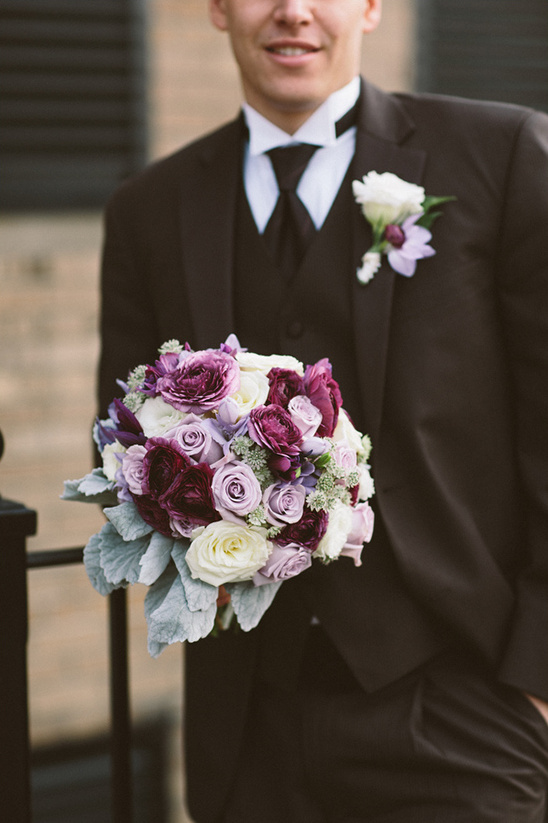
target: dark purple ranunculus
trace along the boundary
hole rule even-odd
[[[148,495],[140,495],[133,498],[139,512],[143,520],[163,535],[168,536],[172,536],[172,532],[170,525],[169,515],[156,499]]]
[[[293,421],[289,412],[277,405],[258,406],[251,411],[248,420],[248,433],[252,440],[276,454],[288,456],[298,455],[302,441],[302,436],[300,431]]]
[[[327,512],[322,510],[318,511],[314,511],[309,509],[305,506],[303,515],[297,523],[291,524],[284,528],[276,537],[276,542],[280,545],[285,546],[294,543],[312,552],[315,551],[326,532],[329,518]]]
[[[157,499],[166,492],[179,474],[190,464],[190,460],[181,448],[173,441],[169,441],[163,438],[150,438],[146,444],[147,453],[143,459],[143,479],[142,486],[144,494],[149,495]]]
[[[206,525],[220,519],[220,515],[216,512],[211,483],[214,473],[207,463],[190,465],[179,474],[160,499],[161,504],[171,518],[175,521],[179,519],[189,521],[197,526]]]
[[[275,404],[287,408],[289,401],[294,397],[304,393],[304,388],[303,379],[298,373],[293,370],[275,367],[270,370],[268,374],[269,386],[269,392],[266,403],[269,404]]]
[[[338,421],[339,410],[342,405],[342,396],[338,385],[332,376],[332,368],[328,359],[324,358],[311,366],[307,366],[304,377],[305,390],[307,395],[315,406],[319,409],[322,415],[322,421],[316,434],[321,437],[332,437]]]
[[[237,391],[240,384],[240,373],[238,364],[234,358],[227,353],[213,350],[207,350],[191,354],[182,360],[178,368],[158,380],[157,389],[165,401],[180,411],[199,414],[217,407],[223,399]]]

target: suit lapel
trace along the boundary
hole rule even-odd
[[[234,253],[234,227],[239,177],[241,170],[241,120],[236,120],[218,132],[213,139],[203,147],[196,168],[196,172],[183,192],[182,207],[183,262],[187,281],[188,293],[194,325],[193,345],[196,349],[219,345],[234,329],[232,268]]]
[[[378,440],[381,415],[393,296],[397,275],[383,258],[382,266],[369,283],[363,286],[353,276],[353,296],[352,305],[357,367],[366,429],[375,444]],[[352,165],[353,179],[360,179],[370,171],[391,172],[409,182],[420,184],[426,156],[423,151],[405,147],[404,142],[415,128],[398,100],[364,83],[362,94],[355,155]],[[372,244],[372,236],[370,227],[356,204],[353,214],[353,263],[355,271],[360,264],[362,256]]]

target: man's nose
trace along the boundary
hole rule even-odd
[[[276,22],[282,23],[293,26],[309,23],[313,18],[313,0],[277,0],[274,15]]]

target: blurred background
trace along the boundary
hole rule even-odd
[[[204,0],[0,0],[0,425],[6,444],[0,467],[0,494],[38,511],[38,533],[28,541],[30,550],[83,545],[104,521],[95,507],[60,502],[64,479],[81,477],[91,465],[90,431],[95,409],[94,388],[98,350],[98,279],[104,202],[120,181],[153,160],[236,115],[240,99],[237,75],[225,36],[211,29]],[[108,778],[104,739],[108,729],[107,607],[79,566],[29,572],[30,637],[29,644],[31,737],[34,751],[34,823],[107,823],[108,812],[102,804]],[[384,23],[365,42],[363,74],[385,90],[421,90],[518,103],[548,111],[548,3],[537,0],[384,0]],[[139,760],[139,823],[185,823],[180,745],[182,648],[172,646],[154,661],[147,655],[142,586],[130,592],[131,695]]]

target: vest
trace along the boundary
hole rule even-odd
[[[259,625],[259,677],[291,691],[297,681],[302,654],[312,617],[317,617],[353,674],[366,690],[374,689],[381,678],[388,683],[439,651],[446,644],[406,589],[394,560],[383,524],[377,515],[373,540],[362,552],[363,565],[358,568],[346,557],[326,566],[316,561],[306,573],[284,582]],[[266,246],[256,227],[242,184],[240,188],[237,212],[234,267],[234,297],[236,332],[243,347],[262,354],[291,354],[307,365],[327,356],[332,364],[334,377],[340,385],[344,405],[358,429],[362,430],[359,394],[356,377],[355,346],[352,328],[350,296],[354,276],[351,259],[352,239],[352,163],[324,225],[314,238],[292,283],[284,284],[269,257]],[[398,620],[399,632],[391,630],[391,614]]]

